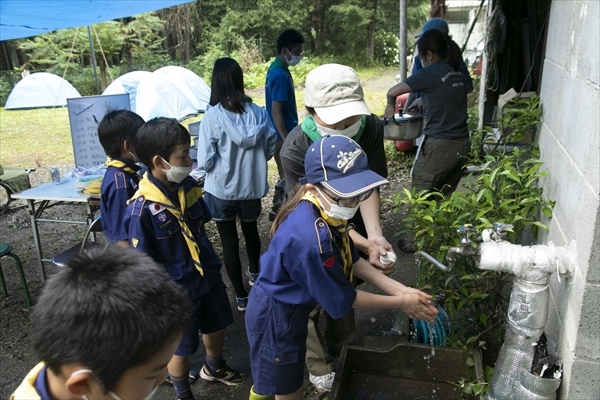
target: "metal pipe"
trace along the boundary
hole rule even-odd
[[[417,261],[421,258],[425,258],[427,260],[442,271],[444,272],[448,272],[452,271],[446,266],[429,254],[423,251],[418,251],[413,255],[415,256],[415,260]]]
[[[407,0],[399,0],[399,21],[400,47],[399,51],[400,59],[400,82],[403,82],[407,77]]]

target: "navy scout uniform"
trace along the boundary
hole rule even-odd
[[[101,195],[100,207],[100,211],[102,218],[102,228],[105,236],[109,242],[114,243],[129,239],[123,221],[127,206],[127,201],[133,196],[137,189],[140,178],[136,173],[141,169],[135,163],[129,160],[121,158],[116,158],[106,162],[108,167],[103,178],[100,191]]]
[[[306,348],[307,324],[310,313],[318,303],[334,318],[341,317],[349,312],[356,298],[356,291],[345,274],[340,262],[342,241],[339,232],[331,228],[321,217],[318,207],[307,201],[301,201],[279,227],[266,252],[261,258],[261,272],[251,292],[246,313],[246,326],[250,347],[250,355],[254,392],[263,395],[288,394],[302,387]],[[359,256],[350,239],[351,263],[357,262]]]
[[[205,231],[204,224],[211,220],[211,216],[202,198],[186,206],[181,217],[191,233],[199,249],[199,258],[201,265],[201,272],[195,265],[178,220],[167,208],[169,206],[148,200],[142,195],[130,201],[125,218],[125,222],[131,247],[147,254],[163,266],[171,278],[185,289],[194,306],[192,312],[192,325],[183,338],[175,354],[182,356],[193,354],[199,346],[198,330],[206,334],[223,329],[233,323],[233,314],[220,272],[221,263]],[[187,177],[179,184],[175,184],[172,192],[149,173],[146,174],[140,183],[140,187],[148,186],[163,193],[175,206],[179,208],[178,191],[182,187],[186,195],[199,188],[193,178]]]

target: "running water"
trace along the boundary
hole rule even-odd
[[[431,352],[429,355],[425,356],[424,355],[424,359],[428,360],[432,357],[435,356],[434,339],[435,333],[435,322],[432,322],[428,321],[427,324],[428,324],[429,332],[429,341],[431,345]],[[422,258],[416,258],[417,275],[417,279],[418,279],[420,271],[421,259]],[[416,329],[414,329],[412,334],[413,334],[414,339],[416,339]],[[416,323],[415,326],[416,328]]]
[[[435,326],[435,322],[432,322],[428,321],[427,324],[428,324],[429,332],[429,339],[431,346],[431,352],[428,356],[424,356],[424,360],[425,359],[429,360],[431,357],[435,356],[434,339],[435,334],[434,333]]]

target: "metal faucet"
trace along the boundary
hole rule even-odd
[[[451,269],[440,262],[435,258],[429,254],[423,251],[418,251],[414,253],[415,259],[415,261],[419,262],[421,258],[424,258],[430,262],[439,269],[444,272],[451,272]]]
[[[460,247],[453,247],[449,249],[446,255],[446,259],[448,266],[449,270],[453,270],[455,264],[460,257],[469,256],[474,256],[479,254],[479,249],[472,247],[472,241],[469,236],[471,233],[475,233],[478,231],[469,224],[465,224],[460,227],[457,231],[458,234],[462,236],[461,241]]]

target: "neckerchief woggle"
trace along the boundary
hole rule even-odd
[[[120,169],[133,175],[136,175],[136,171],[135,171],[130,167],[128,166],[122,161],[108,157],[105,163],[106,167],[114,167]]]
[[[319,210],[321,216],[330,227],[334,229],[339,233],[342,240],[341,256],[342,266],[345,274],[352,281],[352,258],[350,246],[350,242],[348,225],[348,221],[332,217],[326,214],[318,200],[311,192],[307,191],[302,197],[301,200],[306,200],[316,205]]]
[[[166,208],[176,219],[179,223],[187,246],[189,250],[195,266],[202,276],[204,276],[202,267],[200,261],[200,249],[194,237],[185,220],[184,213],[188,204],[193,204],[202,197],[202,188],[198,187],[193,187],[190,191],[186,193],[183,187],[180,187],[177,192],[180,208],[176,207],[166,195],[153,183],[149,179],[146,172],[140,181],[138,189],[132,198],[127,203],[134,201],[137,197],[143,196],[149,201],[157,203]]]
[[[308,115],[301,124],[301,129],[314,143],[322,138],[322,135],[318,132],[316,124],[312,115]],[[361,137],[364,131],[366,124],[367,115],[361,115],[361,124],[359,129],[357,133],[352,139],[357,142]]]

